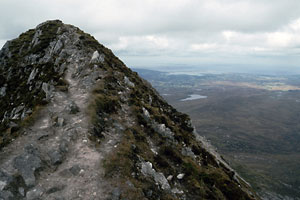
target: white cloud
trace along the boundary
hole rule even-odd
[[[291,34],[287,32],[275,32],[271,33],[268,33],[267,36],[267,42],[269,46],[280,47],[288,47],[292,41],[293,37],[292,34]]]
[[[233,31],[223,31],[222,34],[225,39],[227,42],[231,42],[232,39],[237,37],[238,33]]]
[[[291,23],[288,25],[291,30],[297,32],[299,32],[300,30],[300,18],[296,20],[295,20]]]
[[[190,45],[190,49],[193,51],[202,51],[215,50],[218,46],[217,44],[213,43],[203,43],[199,44],[192,44]]]
[[[146,36],[146,40],[152,44],[152,46],[154,46],[156,48],[160,49],[164,49],[169,47],[169,42],[167,38],[163,37],[150,35],[151,36]]]

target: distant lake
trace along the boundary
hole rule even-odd
[[[199,76],[203,76],[203,73],[199,72],[189,71],[178,71],[176,72],[168,72],[168,75],[186,75]]]
[[[207,98],[207,96],[200,95],[196,94],[191,94],[193,95],[189,95],[189,97],[184,99],[179,100],[181,101],[185,101],[194,100]]]

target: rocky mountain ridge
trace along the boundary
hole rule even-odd
[[[164,101],[150,85],[129,69],[108,49],[101,45],[90,35],[71,25],[67,25],[58,20],[46,22],[20,35],[17,39],[7,42],[0,52],[0,132],[0,199],[202,199],[254,199],[258,198],[248,185],[216,154],[210,151],[207,144],[196,134],[188,116],[178,112]]]

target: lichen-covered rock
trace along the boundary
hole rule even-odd
[[[95,51],[92,56],[90,63],[100,63],[98,62],[103,63],[104,61],[104,55],[102,54],[100,55],[98,51]]]
[[[6,91],[7,87],[6,89],[7,86],[6,85],[0,88],[0,97],[4,97],[6,95]]]
[[[135,84],[131,82],[128,78],[128,77],[125,76],[124,79],[125,84],[130,87],[134,87],[135,85]]]
[[[182,155],[192,157],[190,158],[196,159],[197,157],[194,153],[190,147],[186,147],[182,148],[182,152],[181,150]]]
[[[46,100],[48,100],[49,101],[52,96],[52,91],[53,93],[54,87],[53,86],[47,83],[43,83],[42,85],[42,89],[44,92],[46,96]]]
[[[182,173],[177,175],[177,179],[181,180],[181,178],[182,180],[185,174]]]
[[[30,84],[31,81],[34,80],[34,79],[38,72],[38,69],[36,68],[34,69],[33,69],[29,76],[27,80],[27,84]]]
[[[67,109],[68,112],[72,114],[75,114],[79,112],[79,108],[76,104],[76,103],[72,101],[68,106]]]
[[[7,189],[7,188],[13,181],[13,177],[4,172],[5,171],[0,170],[0,191],[2,191],[6,189]]]
[[[152,167],[152,163],[150,162],[142,162],[141,165],[141,171],[143,175],[152,177],[153,179],[154,177],[155,182],[159,184],[163,190],[168,189],[170,189],[170,185],[169,185],[168,181],[163,174],[164,173],[156,172]]]
[[[56,165],[61,164],[63,160],[63,156],[62,152],[61,152],[58,150],[53,150],[48,153],[48,154],[50,158],[52,165]]]
[[[36,187],[34,188],[33,188],[27,192],[26,197],[27,200],[38,200],[42,199],[41,197],[43,193],[43,189],[40,187]]]

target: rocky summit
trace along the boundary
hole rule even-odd
[[[73,26],[64,24],[58,20],[45,22],[22,34],[16,39],[7,42],[0,52],[0,195],[0,199],[9,200],[27,199],[64,200],[78,199],[91,200],[110,199],[114,200],[147,199],[151,200],[176,199],[188,200],[201,199],[259,199],[248,184],[230,168],[222,158],[195,131],[188,116],[178,112],[164,101],[151,86],[128,68],[109,50],[95,40],[92,36]]]

